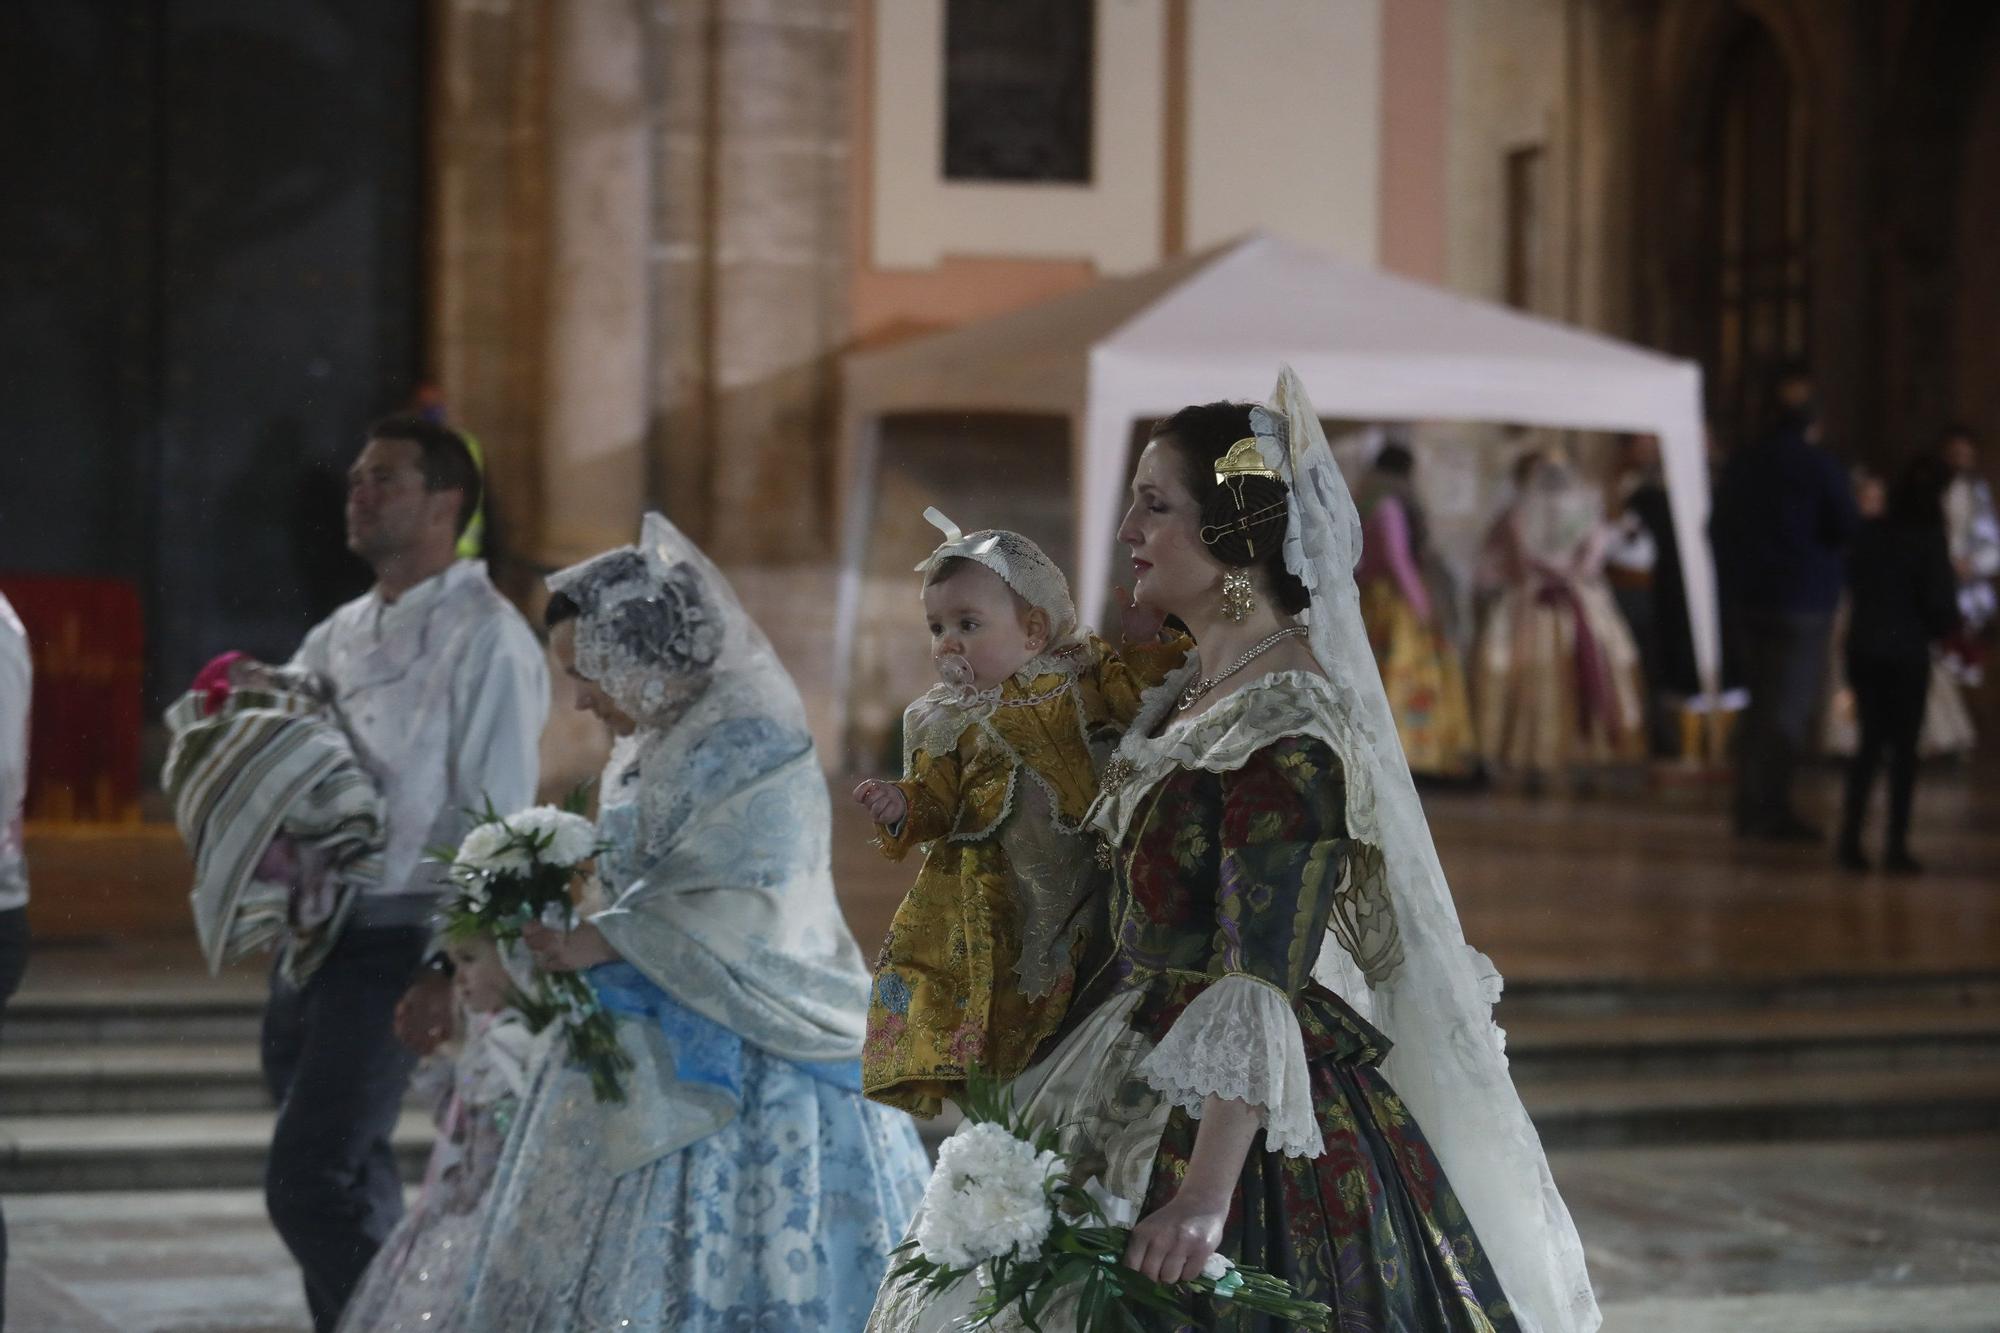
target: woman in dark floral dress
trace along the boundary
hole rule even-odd
[[[1152,693],[1105,772],[1093,820],[1113,867],[1109,965],[1080,992],[1067,1027],[1011,1086],[1024,1110],[1055,1127],[1077,1174],[1137,1207],[1126,1263],[1165,1282],[1196,1275],[1212,1253],[1274,1272],[1331,1309],[1340,1333],[1588,1333],[1599,1320],[1574,1231],[1506,1073],[1489,1013],[1499,979],[1462,941],[1361,628],[1352,574],[1359,524],[1297,381],[1286,371],[1273,409],[1226,403],[1186,409],[1161,423],[1140,460],[1120,538],[1133,551],[1136,603],[1186,624],[1199,654]],[[878,1299],[870,1328],[901,1333],[947,1328],[973,1294],[957,1288],[940,1298],[891,1283]],[[1277,1332],[1276,1322],[1191,1296],[1179,1329]],[[1392,1082],[1419,1094],[1424,1127]],[[1044,1328],[1074,1327],[1074,1313],[1058,1310]]]

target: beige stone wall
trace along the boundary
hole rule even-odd
[[[541,541],[542,481],[540,458],[547,247],[546,113],[548,22],[545,0],[441,0],[435,5],[436,59],[432,82],[428,359],[457,420],[476,433],[486,452],[492,510],[507,546],[530,554]],[[519,567],[495,571],[517,591],[529,581]]]
[[[1635,130],[1629,108],[1636,65],[1626,0],[1451,0],[1447,212],[1450,286],[1491,301],[1505,299],[1506,160],[1514,149],[1540,148],[1539,222],[1534,266],[1536,278],[1531,310],[1622,337],[1631,331],[1631,208]]]
[[[656,7],[656,94],[660,111],[660,184],[655,196],[653,454],[667,511],[707,541],[719,560],[783,561],[821,557],[827,552],[836,355],[848,340],[848,213],[850,188],[852,5],[849,0],[661,0]]]
[[[1528,310],[1619,337],[1633,336],[1632,214],[1635,130],[1631,118],[1634,47],[1628,0],[1448,0],[1449,58],[1445,203],[1447,285],[1487,301],[1507,300],[1508,227],[1507,162],[1516,150],[1539,149],[1534,225],[1529,232],[1532,279]],[[1483,532],[1506,493],[1508,470],[1525,449],[1562,442],[1592,468],[1609,466],[1609,441],[1605,436],[1547,430],[1511,430],[1496,422],[1425,426],[1416,433],[1420,485],[1432,503],[1433,531],[1454,565],[1469,576]]]
[[[1382,62],[1383,0],[1263,0],[1247,5],[1235,0],[1190,0],[1187,98],[1186,239],[1189,250],[1217,244],[1254,229],[1269,229],[1355,263],[1377,262],[1382,140]]]
[[[439,0],[431,355],[457,417],[488,443],[504,533],[528,563],[554,564],[625,538],[645,506],[660,505],[728,562],[812,559],[826,554],[835,354],[847,343],[851,0]]]

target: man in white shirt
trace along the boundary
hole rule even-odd
[[[521,616],[491,585],[483,562],[455,559],[455,544],[480,502],[480,475],[461,437],[419,417],[379,421],[348,476],[347,545],[374,569],[376,585],[311,630],[292,662],[326,679],[364,765],[381,786],[387,814],[387,843],[381,882],[367,885],[331,954],[301,989],[274,973],[261,1044],[266,1080],[280,1108],[265,1180],[270,1218],[300,1264],[316,1329],[331,1330],[369,1261],[402,1212],[401,1186],[390,1141],[414,1057],[394,1032],[403,998],[403,1020],[435,1036],[447,1017],[440,980],[423,972],[444,877],[424,852],[458,842],[470,824],[467,811],[490,803],[504,813],[532,804],[536,789],[538,742],[549,706],[543,650]]]
[[[23,835],[23,813],[26,796],[32,669],[26,631],[4,595],[0,593],[0,1013],[19,984],[26,965],[29,942],[27,920],[28,884]],[[0,1218],[0,1320],[4,1320],[6,1241],[4,1218]]]

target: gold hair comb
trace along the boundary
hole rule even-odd
[[[1274,480],[1282,480],[1279,473],[1264,464],[1255,436],[1244,438],[1234,443],[1214,464],[1217,484],[1228,484],[1243,477],[1258,476]]]
[[[1264,521],[1273,514],[1285,512],[1286,502],[1281,500],[1246,514],[1243,484],[1248,477],[1259,477],[1283,483],[1279,473],[1264,464],[1255,436],[1238,440],[1214,463],[1217,483],[1232,493],[1239,516],[1229,524],[1204,526],[1199,533],[1203,542],[1211,546],[1229,534],[1246,531]],[[1249,554],[1254,557],[1256,553],[1254,540],[1247,543]]]

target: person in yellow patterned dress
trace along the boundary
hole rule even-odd
[[[1365,534],[1357,575],[1363,618],[1410,769],[1418,776],[1468,778],[1476,768],[1478,753],[1463,665],[1452,630],[1455,608],[1449,576],[1429,542],[1429,523],[1414,486],[1415,455],[1406,444],[1392,440],[1380,450],[1355,499]]]
[[[910,706],[904,718],[904,778],[897,782],[868,780],[854,794],[881,826],[875,843],[893,861],[924,847],[923,868],[894,917],[876,966],[863,1059],[863,1091],[880,1102],[929,1117],[961,1092],[970,1065],[1004,1078],[1018,1073],[1066,1015],[1097,915],[1088,910],[1105,882],[1080,823],[1097,794],[1100,763],[1138,710],[1140,691],[1164,677],[1184,656],[1186,641],[1143,644],[1121,656],[1095,635],[1080,630],[1065,576],[1031,539],[1003,529],[963,533],[935,510],[925,512],[946,538],[920,566],[932,653],[943,681]]]

